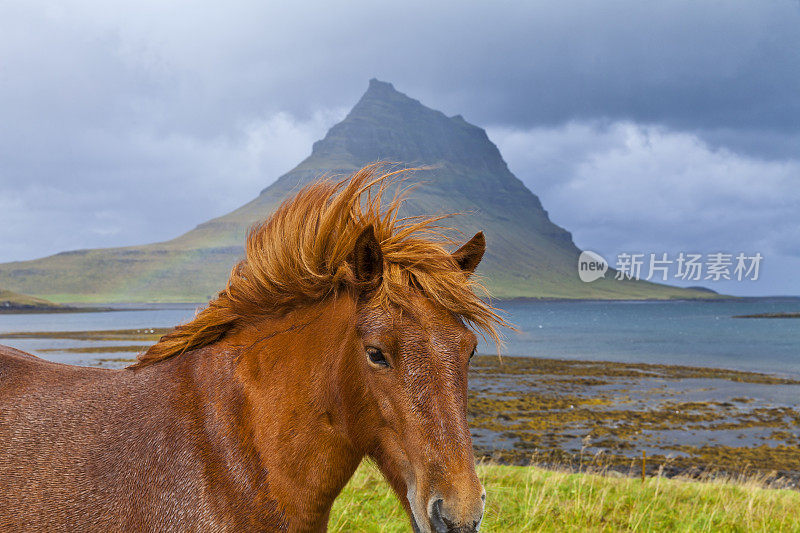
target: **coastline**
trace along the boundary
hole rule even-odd
[[[550,468],[581,470],[590,464],[623,474],[635,470],[643,451],[647,454],[647,471],[667,476],[708,475],[709,471],[721,476],[741,475],[744,471],[766,475],[773,471],[795,489],[800,481],[800,434],[800,413],[793,399],[800,396],[800,380],[756,372],[662,364],[636,364],[504,356],[499,362],[496,356],[476,356],[471,373],[469,415],[478,457],[505,464],[533,464]]]
[[[73,307],[69,306],[47,307],[23,307],[0,307],[0,314],[46,314],[69,313],[82,313],[107,312],[121,310],[108,307]]]

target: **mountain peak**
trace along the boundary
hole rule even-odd
[[[369,80],[368,92],[370,91],[378,93],[383,92],[397,92],[392,84],[388,82],[381,81],[375,78]]]
[[[429,111],[436,112],[427,108],[418,101],[401,92],[397,91],[391,83],[372,78],[369,82],[368,88],[350,112],[349,116],[364,114],[372,115],[376,110],[376,105],[379,112],[382,107],[384,112],[391,109],[400,110],[408,110],[410,106],[425,109]]]
[[[448,164],[477,169],[488,169],[490,174],[507,173],[506,165],[496,147],[489,140],[484,130],[467,122],[461,116],[449,117],[396,90],[392,84],[372,78],[365,92],[343,121],[332,127],[324,138],[314,144],[312,154],[301,166],[345,172],[359,168],[365,163],[381,160],[402,162],[406,164],[419,166]]]

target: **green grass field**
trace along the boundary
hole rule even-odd
[[[482,531],[502,532],[553,531],[769,531],[800,531],[800,491],[766,489],[757,481],[742,482],[718,481],[701,482],[653,477],[645,480],[589,474],[576,474],[546,470],[535,467],[485,465],[478,466],[478,473],[487,491],[487,505]],[[409,523],[396,497],[373,465],[365,463],[359,469],[334,504],[329,526],[331,532],[389,532],[410,531]]]

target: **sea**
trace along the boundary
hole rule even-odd
[[[786,312],[800,312],[800,298],[753,298],[713,301],[513,301],[494,302],[516,329],[504,331],[504,342],[500,349],[501,355],[638,363],[671,364],[747,370],[794,377],[800,376],[800,319],[758,318],[733,318],[737,315]],[[86,313],[0,314],[0,342],[54,361],[76,365],[124,366],[123,358],[135,356],[118,349],[102,352],[102,346],[130,346],[132,341],[80,340],[47,337],[7,338],[7,333],[138,329],[171,327],[191,319],[198,306],[193,304],[171,305],[118,305],[114,310]],[[478,351],[484,353],[498,353],[495,344],[483,342]]]

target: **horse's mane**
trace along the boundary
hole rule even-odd
[[[260,316],[280,316],[295,308],[321,301],[356,286],[355,275],[348,259],[359,235],[369,224],[373,226],[384,260],[382,283],[375,291],[375,303],[410,308],[407,287],[414,288],[499,342],[497,327],[506,324],[493,307],[477,295],[476,291],[486,293],[479,281],[463,272],[444,246],[452,242],[435,223],[447,216],[401,218],[398,212],[405,197],[399,183],[409,169],[384,172],[384,165],[372,164],[337,182],[324,178],[303,188],[293,197],[287,200],[265,221],[252,227],[246,239],[246,257],[233,268],[226,287],[188,323],[178,326],[139,356],[132,368],[139,368],[214,343],[242,321]],[[389,187],[396,191],[385,207],[381,203]]]

